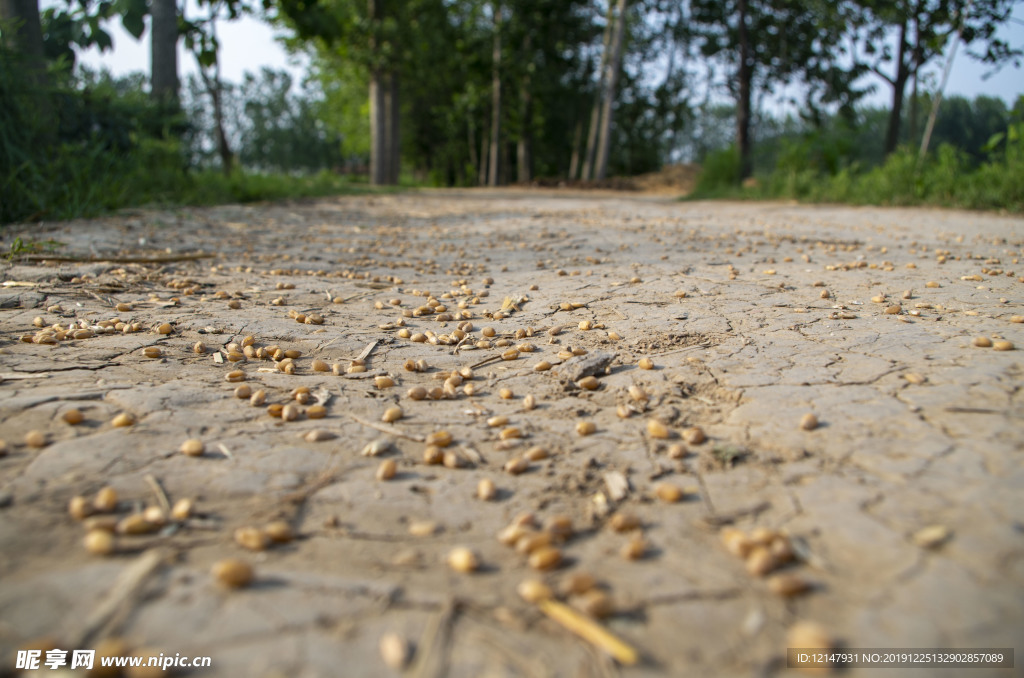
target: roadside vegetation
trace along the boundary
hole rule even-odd
[[[799,201],[908,206],[916,205],[1024,212],[1024,96],[1009,110],[1001,99],[953,97],[942,101],[931,140],[933,149],[921,156],[919,136],[913,145],[903,145],[887,156],[883,153],[879,122],[886,112],[880,109],[863,109],[852,122],[835,117],[817,128],[791,119],[765,126],[774,132],[760,143],[752,178],[741,184],[737,183],[739,159],[734,145],[708,152],[692,199],[720,198],[741,199],[786,199]]]
[[[942,101],[926,153],[919,153],[933,101],[945,88],[935,77],[957,52],[995,68],[1019,67],[1024,50],[1004,40],[1001,29],[1013,19],[1014,0],[853,0],[837,4],[743,0],[201,0],[184,6],[174,0],[69,0],[0,2],[0,224],[91,216],[130,206],[172,206],[287,199],[416,186],[585,185],[657,171],[669,164],[696,163],[704,167],[696,195],[891,204],[927,204],[1021,211],[1023,104],[986,97]],[[308,56],[309,70],[298,77],[268,68],[231,83],[221,73],[217,25],[245,15],[266,21],[280,31],[289,50]],[[112,21],[151,47],[151,71],[120,77],[90,71],[76,63],[84,49],[110,49]],[[194,62],[193,75],[182,79],[179,52]],[[886,104],[867,108],[865,97],[874,90],[884,95]],[[776,110],[800,112],[781,119]]]

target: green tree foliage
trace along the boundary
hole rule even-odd
[[[903,110],[906,85],[928,65],[942,56],[954,37],[964,42],[971,57],[997,66],[1011,61],[1019,65],[1022,52],[997,36],[997,29],[1008,21],[1015,0],[857,0],[853,14],[858,20],[852,25],[851,34],[860,40],[863,53],[856,55],[857,62],[868,68],[892,88],[892,101],[886,136],[885,152],[892,153],[901,141],[900,131],[904,118]],[[917,115],[911,113],[912,119],[916,122]]]

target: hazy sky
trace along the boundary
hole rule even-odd
[[[289,57],[283,47],[275,38],[275,32],[269,25],[252,18],[243,18],[233,22],[223,21],[218,23],[218,33],[221,43],[221,62],[223,78],[235,82],[240,82],[245,71],[256,72],[263,66],[288,69],[301,77],[306,62],[301,58]],[[1001,97],[1011,105],[1018,95],[1024,94],[1024,69],[1006,65],[996,74],[987,79],[982,79],[991,68],[969,58],[962,46],[957,54],[945,93],[972,97],[982,94]],[[110,22],[108,27],[113,37],[114,49],[102,55],[94,49],[80,55],[80,61],[94,67],[106,67],[116,75],[134,71],[149,71],[149,53],[148,30],[139,43],[121,29],[120,22]],[[1001,30],[1001,36],[1017,48],[1024,47],[1024,16],[1016,16]],[[179,51],[179,63],[183,75],[195,72],[195,59],[180,46]],[[890,88],[878,78],[872,78],[880,86],[870,101],[880,104],[885,103]],[[933,69],[937,84],[942,63],[937,61]],[[1018,7],[1015,15],[1024,15],[1024,8]]]

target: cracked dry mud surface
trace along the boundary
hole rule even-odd
[[[786,630],[798,621],[817,621],[841,647],[1016,647],[1019,667],[1024,619],[1024,410],[1021,351],[975,347],[976,336],[1024,345],[1024,282],[1024,222],[1018,217],[932,210],[673,202],[662,198],[511,191],[433,192],[130,214],[37,228],[22,235],[68,243],[58,254],[94,260],[5,264],[0,292],[0,497],[0,673],[11,671],[13,649],[43,638],[45,647],[93,647],[105,637],[123,637],[130,647],[213,658],[203,676],[388,676],[377,641],[394,631],[414,646],[406,676],[785,675]],[[515,593],[520,580],[539,576],[556,589],[570,574],[593,573],[616,607],[603,625],[641,653],[639,664],[623,667],[546,617]],[[116,554],[96,557],[82,548],[83,526],[67,514],[71,497],[116,488],[119,517],[158,503],[154,480],[172,502],[191,497],[196,515],[147,536],[118,536]],[[807,595],[782,599],[723,547],[719,530],[778,529],[791,537],[800,558],[782,569],[814,584]],[[494,535],[523,513],[570,516],[574,528],[560,568],[539,573]],[[474,327],[461,347],[400,338],[397,318],[427,303],[430,292],[454,315],[467,310]],[[284,421],[236,396],[225,376],[235,368],[274,404],[302,385],[327,406],[325,419]],[[47,344],[25,343],[37,315],[47,324],[119,319],[141,323],[142,331]],[[276,371],[273,361],[216,362],[212,353],[251,335],[257,346],[301,350],[292,375]],[[594,392],[576,387],[557,353],[572,347],[616,356]],[[235,545],[235,528],[288,520],[297,539],[256,553]],[[412,401],[409,388],[443,386],[438,376],[473,364],[474,395]],[[238,556],[256,568],[252,587],[226,592],[208,574],[214,561]],[[441,428],[451,432],[461,468],[424,464],[422,437]],[[648,549],[638,561],[619,555],[632,536],[608,529],[615,511],[638,516]],[[374,477],[382,458],[360,456],[365,445],[386,437],[398,474],[385,482]],[[459,544],[475,550],[482,567],[474,574],[455,573],[443,560]],[[403,318],[410,332],[451,334],[461,319],[439,322],[435,314]],[[518,476],[503,472],[505,462],[537,445],[551,453]],[[918,531],[938,524],[950,534],[932,549],[914,543]],[[668,453],[681,432],[696,424],[709,440]],[[396,403],[405,411],[392,436],[372,427]],[[486,419],[503,414],[524,436],[503,440]],[[686,491],[679,503],[662,503],[653,492],[661,481]],[[187,437],[205,441],[206,454],[191,458],[176,451]],[[498,495],[487,503],[473,496],[480,478],[492,478]],[[537,349],[502,361],[502,338]],[[647,420],[663,421],[676,438],[651,439]],[[323,325],[296,323],[288,311],[322,314]],[[362,374],[343,371],[374,341]],[[37,448],[22,442],[30,429],[45,432],[47,445]],[[436,521],[432,535],[409,535],[416,521]],[[315,359],[342,366],[342,375],[313,371]],[[484,327],[496,329],[491,348],[475,348]],[[316,443],[302,437],[315,428],[338,435]],[[629,481],[623,497],[609,493],[618,473]],[[60,416],[74,407],[86,420],[71,427]],[[520,302],[502,319],[493,318],[507,297]],[[821,421],[814,431],[798,426],[809,411]],[[594,435],[576,434],[579,419],[596,423]],[[122,411],[136,417],[131,427],[111,426]],[[403,369],[408,359],[427,361],[426,373]],[[1018,669],[977,671],[980,676],[1021,675]],[[382,390],[371,376],[385,374],[398,383]],[[629,397],[634,383],[650,394],[645,403]],[[971,675],[970,670],[929,670],[929,675]],[[209,259],[172,260],[189,252],[213,254]],[[531,368],[543,359],[555,366],[545,373]],[[166,261],[123,263],[156,254]]]

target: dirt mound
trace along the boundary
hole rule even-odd
[[[569,180],[557,178],[537,179],[532,183],[534,187],[625,191],[637,191],[635,192],[687,195],[694,189],[700,169],[699,165],[693,164],[667,165],[658,171],[630,177],[615,177],[599,180]]]

